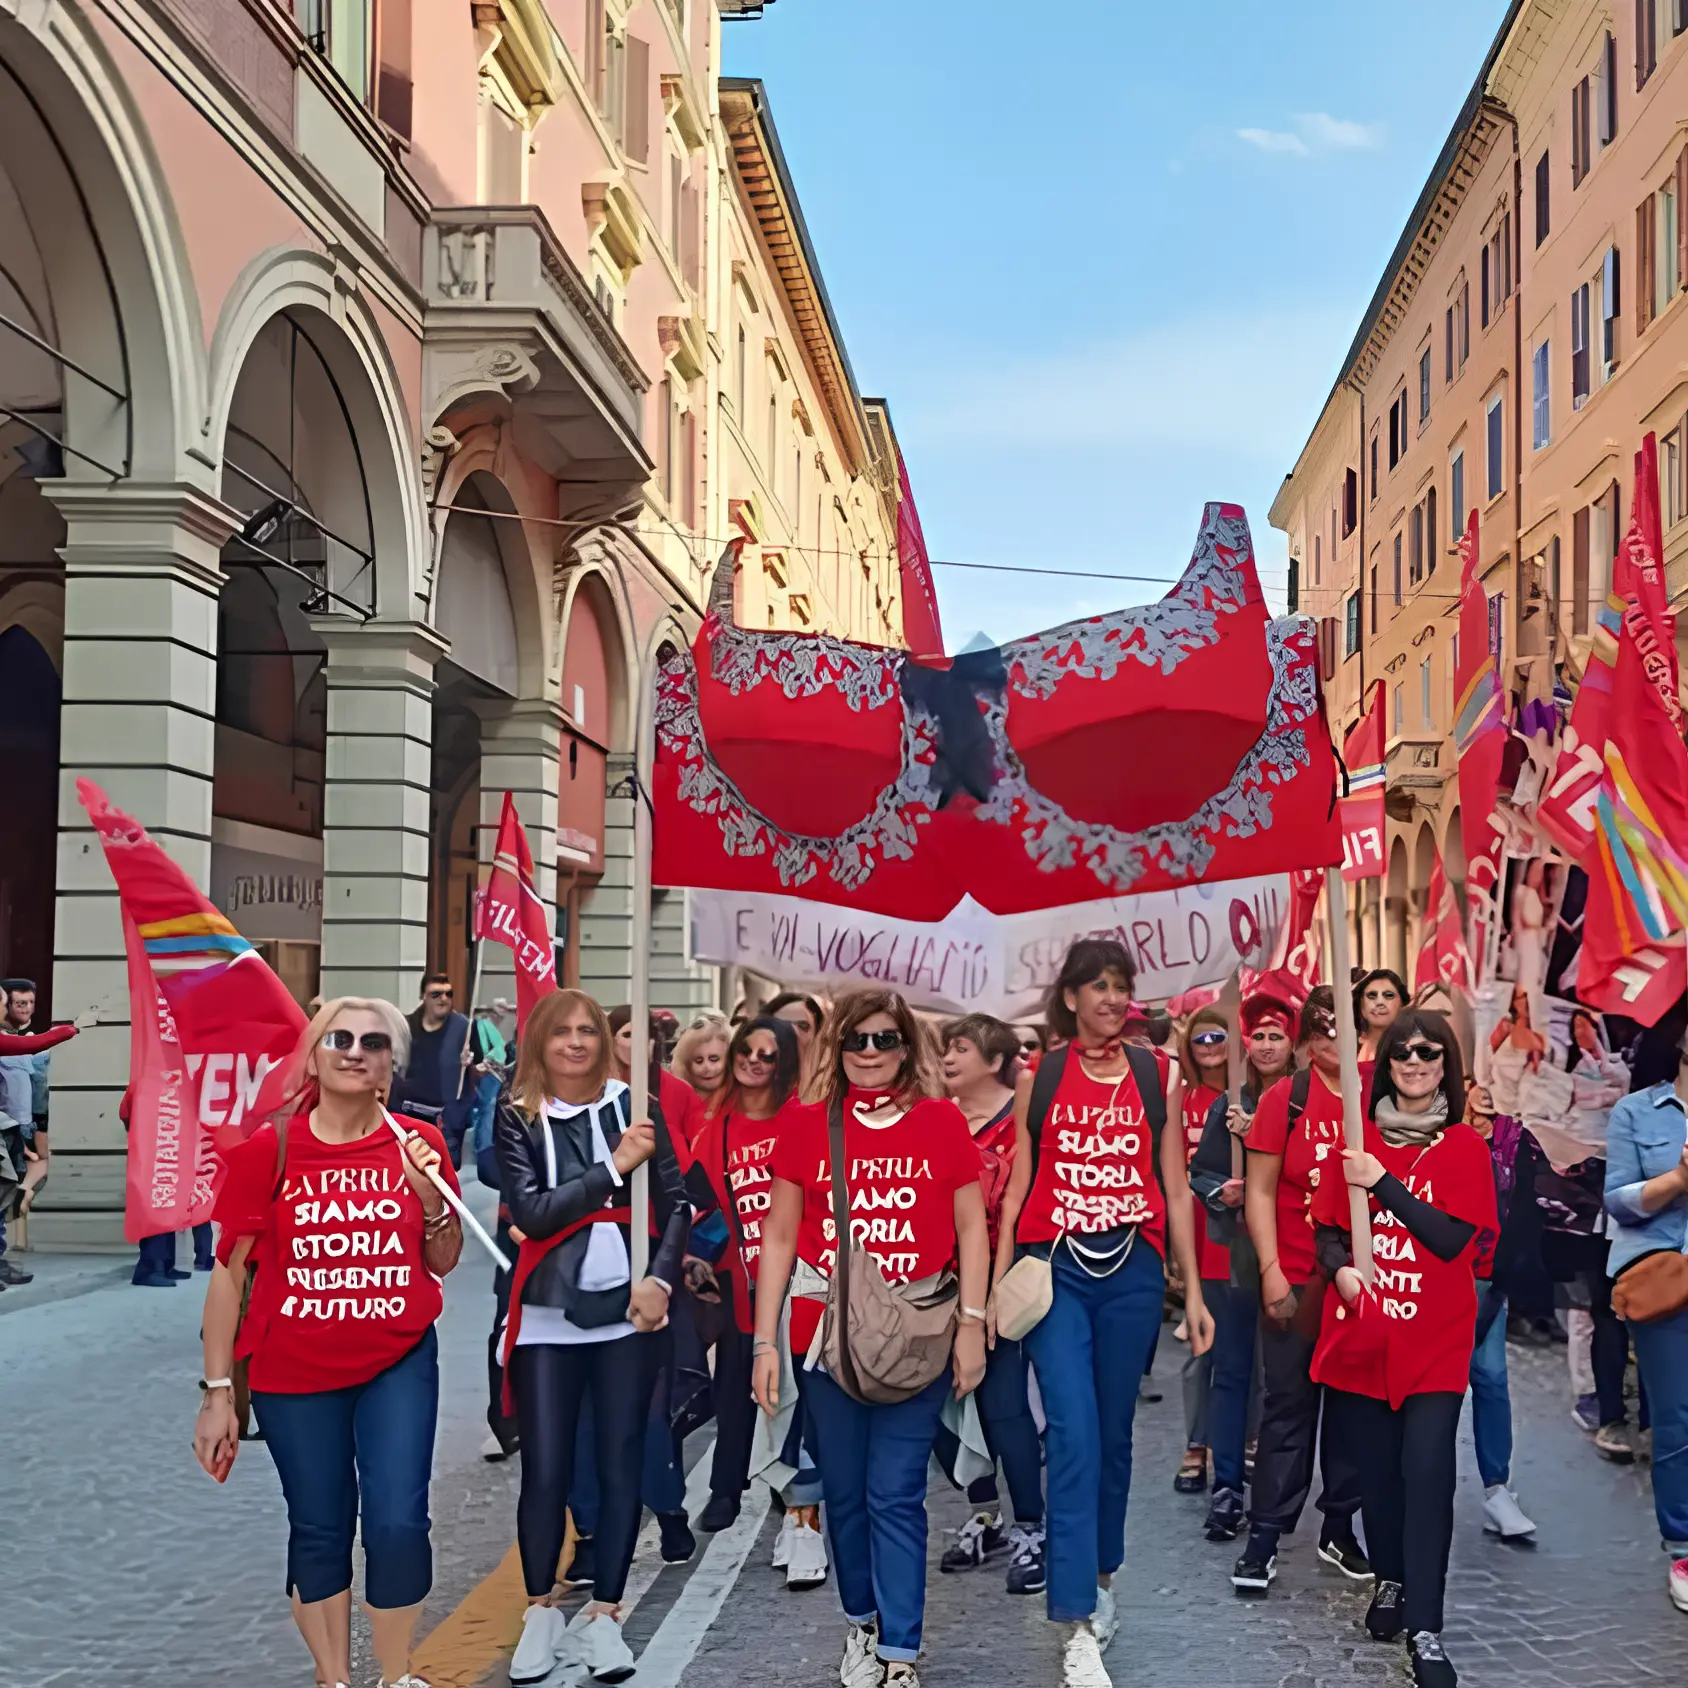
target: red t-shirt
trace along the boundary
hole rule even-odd
[[[1208,1210],[1199,1198],[1193,1198],[1196,1247],[1199,1276],[1204,1280],[1222,1279],[1228,1282],[1230,1277],[1230,1249],[1212,1241],[1208,1234]],[[1187,1152],[1187,1164],[1192,1161],[1199,1147],[1211,1105],[1219,1098],[1220,1092],[1204,1084],[1186,1084],[1183,1093],[1182,1116]]]
[[[1016,1127],[1013,1106],[1012,1102],[982,1127],[972,1138],[981,1158],[980,1183],[985,1202],[988,1231],[993,1261],[1000,1232],[1001,1207],[1009,1180],[1016,1149]]]
[[[1330,1089],[1317,1069],[1310,1069],[1306,1106],[1293,1131],[1290,1127],[1291,1096],[1295,1081],[1274,1083],[1259,1105],[1245,1143],[1250,1151],[1282,1156],[1276,1203],[1278,1265],[1291,1285],[1305,1284],[1314,1274],[1316,1265],[1311,1212],[1314,1194],[1328,1163],[1340,1184],[1343,1114],[1340,1094]]]
[[[1375,1269],[1373,1292],[1358,1310],[1347,1307],[1334,1289],[1325,1295],[1321,1331],[1311,1370],[1315,1381],[1399,1405],[1408,1395],[1435,1392],[1463,1393],[1468,1383],[1477,1307],[1473,1267],[1484,1239],[1497,1225],[1496,1197],[1488,1147],[1469,1125],[1451,1125],[1427,1147],[1387,1145],[1371,1120],[1366,1121],[1364,1146],[1420,1200],[1476,1227],[1477,1233],[1454,1261],[1442,1262],[1369,1195]],[[1313,1195],[1313,1222],[1349,1229],[1349,1185],[1333,1171]]]
[[[872,1104],[873,1096],[852,1088],[846,1097],[844,1128],[852,1235],[876,1261],[889,1284],[901,1284],[924,1278],[949,1266],[956,1254],[954,1192],[980,1179],[980,1155],[961,1110],[950,1100],[921,1099],[890,1126],[869,1126],[856,1115],[856,1104]],[[798,1257],[830,1277],[836,1255],[828,1113],[822,1105],[796,1107],[781,1129],[771,1163],[773,1176],[804,1188],[804,1208],[797,1245]],[[821,1321],[821,1303],[808,1297],[792,1301],[791,1340],[795,1355],[805,1354]]]
[[[409,1353],[438,1317],[443,1303],[441,1283],[423,1264],[423,1208],[403,1169],[404,1149],[386,1125],[348,1145],[325,1144],[310,1129],[308,1112],[288,1124],[285,1172],[280,1195],[276,1197],[276,1128],[267,1123],[227,1156],[227,1173],[212,1216],[219,1225],[218,1257],[225,1265],[241,1237],[257,1238],[250,1258],[257,1270],[234,1356],[250,1359],[250,1386],[257,1391],[317,1393],[364,1383]],[[442,1155],[440,1170],[453,1189],[460,1187],[436,1126],[398,1115],[398,1123],[417,1131]]]
[[[738,1112],[706,1117],[692,1146],[724,1212],[730,1183],[738,1228],[729,1223],[730,1244],[723,1262],[734,1282],[734,1312],[740,1329],[749,1335],[754,1329],[749,1286],[755,1282],[759,1261],[762,1225],[769,1205],[773,1155],[781,1130],[802,1104],[792,1099],[776,1114],[766,1120],[753,1120]],[[742,1252],[736,1241],[741,1233],[743,1240]],[[725,1145],[725,1162],[723,1168],[723,1133]]]
[[[1135,1224],[1163,1259],[1165,1252],[1165,1204],[1153,1155],[1153,1137],[1131,1067],[1117,1079],[1095,1079],[1088,1074],[1076,1052],[1069,1057],[1039,1137],[1035,1179],[1020,1216],[1016,1234],[1019,1243],[1053,1241],[1070,1231],[1084,1237]]]
[[[689,1170],[694,1158],[694,1140],[703,1123],[705,1102],[692,1087],[677,1075],[664,1069],[660,1071],[658,1100],[682,1173]]]

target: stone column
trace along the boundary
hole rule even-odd
[[[631,752],[616,752],[607,756],[602,878],[583,899],[580,916],[580,985],[608,1009],[629,1000],[631,981],[633,806],[625,784],[634,766]],[[653,1005],[664,1005],[653,993]]]
[[[481,722],[480,818],[477,843],[483,885],[494,858],[505,790],[512,792],[533,855],[536,889],[548,909],[553,935],[556,929],[556,841],[562,711],[556,699],[518,701],[502,700],[475,705]],[[489,1005],[498,997],[515,1002],[514,958],[510,949],[499,942],[484,945],[480,1003]]]
[[[127,977],[116,887],[74,788],[78,775],[96,780],[116,806],[133,815],[203,889],[209,882],[220,548],[239,518],[212,497],[185,485],[44,483],[43,490],[64,515],[66,590],[53,999],[62,1019],[94,1006],[100,1023],[54,1052],[51,1064],[53,1175],[31,1220],[32,1244],[52,1248],[121,1247],[126,1138],[116,1110],[128,1080],[129,1045]]]
[[[327,739],[324,811],[324,893],[321,991],[325,999],[348,994],[386,997],[408,1012],[416,1003],[418,981],[427,961],[430,822],[432,701],[435,665],[448,646],[443,637],[420,621],[356,622],[323,616],[311,623],[327,645]]]

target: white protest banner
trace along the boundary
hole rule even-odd
[[[920,1008],[946,1013],[986,1012],[1009,1020],[1036,1013],[1070,943],[1083,936],[1115,938],[1126,946],[1138,967],[1137,996],[1162,1002],[1193,988],[1222,983],[1241,964],[1264,967],[1289,904],[1287,875],[1271,875],[1081,904],[1023,915],[996,916],[967,899],[943,922],[929,924],[892,919],[799,898],[690,890],[690,959],[703,964],[743,966],[784,984],[838,988],[851,984],[889,984]]]

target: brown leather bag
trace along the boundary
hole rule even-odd
[[[1622,1271],[1615,1281],[1612,1292],[1612,1308],[1619,1318],[1636,1322],[1651,1322],[1671,1316],[1688,1306],[1688,1254],[1674,1250],[1662,1250],[1642,1256]]]
[[[958,1287],[953,1273],[941,1274],[930,1293],[918,1299],[888,1284],[872,1255],[851,1241],[842,1101],[835,1097],[829,1111],[831,1166],[836,1262],[822,1325],[822,1361],[829,1376],[854,1399],[867,1404],[893,1404],[909,1399],[930,1385],[950,1362],[958,1316]]]

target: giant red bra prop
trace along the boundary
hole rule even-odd
[[[733,552],[722,562],[708,615],[692,650],[669,659],[658,676],[654,878],[657,884],[802,895],[920,921],[943,918],[966,894],[995,913],[1016,913],[1123,894],[1340,862],[1334,760],[1322,709],[1311,623],[1269,619],[1257,579],[1247,521],[1239,506],[1209,504],[1188,569],[1160,603],[1068,624],[1042,635],[944,661],[818,635],[752,632],[732,624]]]

